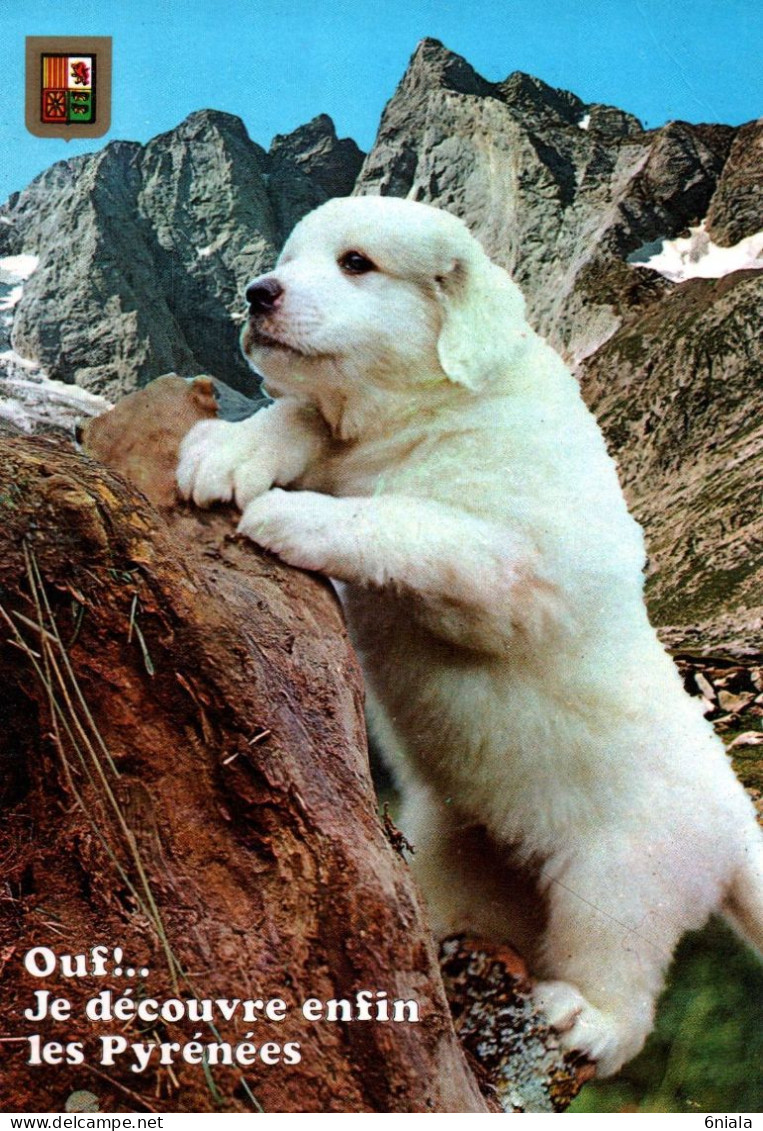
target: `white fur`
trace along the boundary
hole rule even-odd
[[[517,942],[541,980],[537,996],[567,1047],[585,1050],[608,1075],[638,1051],[650,1029],[665,970],[679,937],[719,909],[760,946],[763,909],[761,842],[752,807],[733,774],[723,749],[648,624],[642,593],[643,539],[626,506],[601,434],[559,356],[525,324],[521,293],[451,214],[395,198],[332,200],[300,222],[271,276],[284,288],[273,310],[252,320],[243,344],[277,402],[242,424],[199,424],[184,442],[178,474],[180,492],[202,504],[234,495],[243,512],[239,530],[294,565],[320,571],[343,583],[343,601],[367,679],[370,716],[404,791],[403,830],[418,848],[414,860],[438,934],[467,930]],[[377,269],[354,276],[339,264],[350,249],[369,257]]]

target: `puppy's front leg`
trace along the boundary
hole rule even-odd
[[[244,511],[238,530],[294,566],[326,573],[333,578],[360,586],[386,588],[416,597],[420,614],[431,628],[454,641],[487,649],[502,648],[516,621],[532,619],[537,613],[535,595],[545,593],[538,572],[537,556],[522,537],[485,520],[434,501],[398,496],[338,498],[308,491],[288,492],[274,489],[252,501]]]

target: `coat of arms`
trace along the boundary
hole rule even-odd
[[[81,39],[73,37],[27,37],[27,85],[26,116],[27,128],[37,136],[72,138],[101,136],[109,129],[110,116],[111,38],[105,37]]]
[[[96,55],[71,56],[43,53],[41,57],[41,122],[46,123],[69,123],[92,122],[96,120],[95,81]]]

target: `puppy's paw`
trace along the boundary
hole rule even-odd
[[[562,981],[539,982],[533,991],[533,999],[538,1009],[544,1014],[552,1028],[558,1032],[560,1045],[565,1051],[582,1053],[596,1063],[596,1073],[599,1078],[612,1075],[641,1048],[645,1034],[641,1026],[633,1027],[614,1014],[597,1009],[573,986]]]
[[[537,1007],[546,1017],[550,1025],[559,1032],[568,1031],[588,1004],[583,996],[574,986],[562,981],[537,982],[533,992],[533,999]]]
[[[257,495],[267,490],[272,485],[272,478],[254,455],[247,422],[232,422],[217,420],[206,420],[195,425],[181,442],[176,477],[179,494],[185,499],[192,499],[198,506],[207,506],[216,501],[230,502],[234,497],[242,509]]]
[[[233,474],[240,457],[233,425],[228,421],[208,420],[197,423],[187,434],[180,445],[178,465],[176,471],[177,486],[182,499],[192,499],[198,506],[206,506],[215,501],[232,501],[234,488]]]
[[[330,499],[307,491],[285,491],[275,487],[249,503],[245,509],[237,530],[292,565],[306,570],[327,571],[331,555],[338,533],[330,515]]]

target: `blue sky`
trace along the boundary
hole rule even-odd
[[[90,150],[117,138],[143,141],[173,126],[194,110],[210,106],[240,115],[254,140],[267,147],[274,134],[288,132],[322,111],[331,114],[340,136],[352,136],[365,149],[371,145],[384,103],[391,96],[419,39],[432,35],[463,56],[486,78],[498,81],[514,70],[525,70],[588,101],[610,102],[634,113],[651,127],[675,118],[738,124],[763,113],[759,64],[763,53],[760,0],[308,0],[0,0],[0,96],[3,108],[0,135],[0,201],[54,161]],[[114,42],[114,96],[111,132],[102,140],[79,143],[33,138],[24,128],[24,40],[26,35],[112,35]]]

